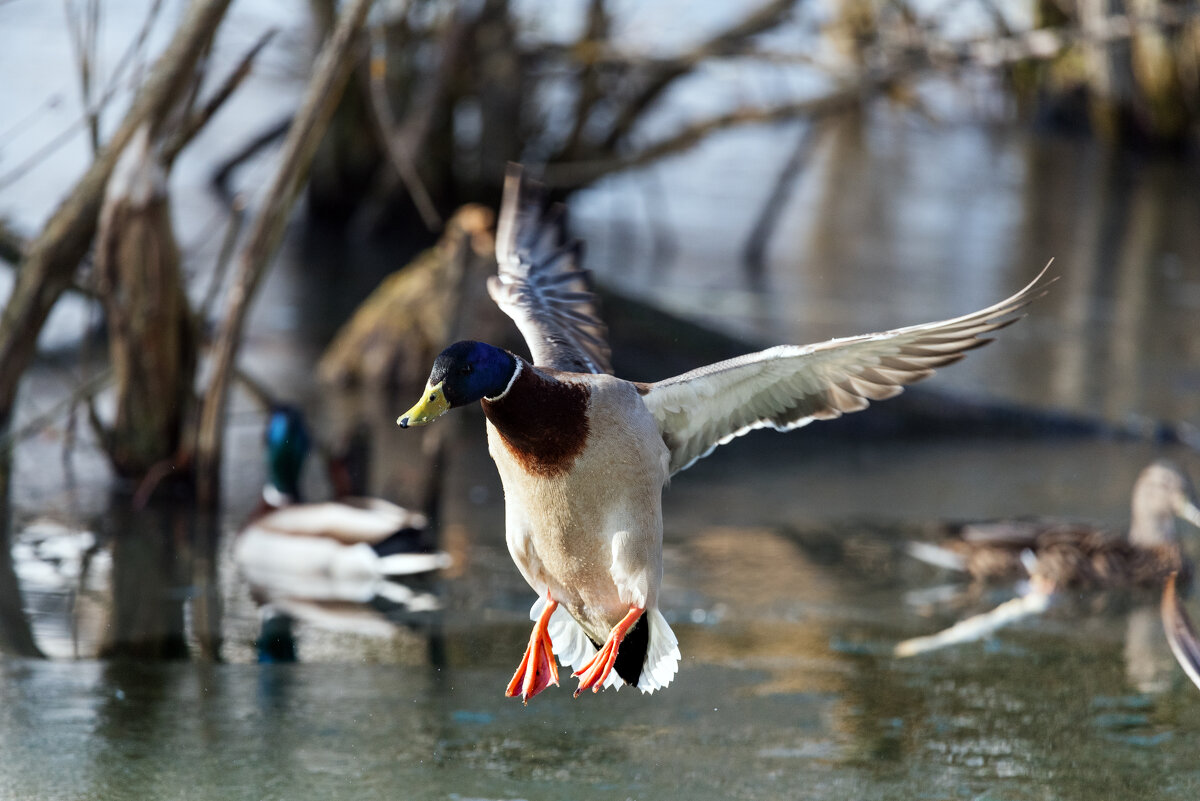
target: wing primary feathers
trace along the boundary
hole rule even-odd
[[[592,291],[589,273],[581,268],[582,244],[577,239],[566,243],[563,208],[558,205],[546,209],[544,186],[523,176],[519,165],[509,165],[496,236],[498,274],[488,281],[488,292],[496,303],[516,324],[526,342],[535,365],[576,372],[611,373],[610,350],[607,340],[607,329],[599,315],[598,300]]]
[[[659,425],[671,453],[670,472],[678,472],[732,438],[765,426],[787,431],[815,420],[829,419],[866,408],[872,401],[894,397],[907,385],[932,375],[934,370],[962,359],[966,353],[992,341],[986,336],[1020,319],[1019,311],[1043,295],[1056,277],[1044,282],[1049,263],[1030,283],[1009,298],[973,313],[939,322],[916,325],[876,334],[843,338],[808,346],[779,346],[708,366],[648,386],[643,397]]]

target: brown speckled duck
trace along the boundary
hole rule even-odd
[[[977,581],[1008,580],[1029,577],[1029,590],[989,611],[965,619],[937,633],[904,640],[893,648],[895,655],[905,657],[979,639],[1018,620],[1045,612],[1063,590],[1162,590],[1161,613],[1164,629],[1175,657],[1190,679],[1200,687],[1200,645],[1176,587],[1190,584],[1193,568],[1179,542],[1178,519],[1200,527],[1200,512],[1191,483],[1185,473],[1171,461],[1159,460],[1142,469],[1134,485],[1131,503],[1131,523],[1127,538],[1087,524],[1039,520],[1026,520],[971,524],[960,527],[953,537],[940,544],[910,543],[909,552],[921,560],[967,572]]]
[[[1177,524],[1179,518],[1200,526],[1200,513],[1190,481],[1176,464],[1160,459],[1142,470],[1133,487],[1131,503],[1131,524],[1126,537],[1084,523],[1036,519],[967,524],[958,528],[950,538],[937,545],[913,543],[909,550],[917,558],[965,571],[974,579],[988,581],[1030,577],[1044,585],[1043,589],[1077,588],[1082,589],[1161,588],[1169,574],[1176,573],[1182,585],[1191,578],[1191,566],[1180,551]]]
[[[421,400],[397,420],[402,427],[427,424],[450,409],[480,402],[486,417],[489,447],[505,488],[507,544],[520,573],[539,596],[530,613],[535,623],[525,655],[506,691],[526,701],[559,679],[554,657],[573,667],[580,682],[575,693],[628,683],[647,693],[665,687],[676,673],[680,656],[676,638],[659,609],[662,556],[661,494],[670,477],[733,438],[764,426],[785,431],[866,408],[871,401],[889,398],[988,341],[979,337],[1013,322],[1015,313],[1042,293],[1044,271],[1020,292],[993,306],[950,320],[804,346],[781,346],[714,364],[654,384],[625,381],[610,375],[609,348],[585,272],[579,268],[580,243],[564,243],[560,213],[544,211],[540,188],[510,169],[497,230],[498,275],[488,281],[491,298],[516,322],[531,352],[532,360],[479,342],[457,342],[437,356]]]

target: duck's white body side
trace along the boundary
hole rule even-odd
[[[387,595],[391,586],[386,578],[431,572],[448,567],[451,559],[444,552],[379,555],[372,547],[404,528],[422,529],[428,524],[424,516],[378,498],[348,498],[337,501],[292,504],[258,516],[238,533],[233,552],[234,560],[251,584],[273,589],[275,594],[301,598],[366,602],[376,595]]]

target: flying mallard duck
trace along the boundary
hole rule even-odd
[[[449,555],[426,548],[421,535],[427,524],[424,516],[378,498],[348,496],[321,503],[301,503],[300,474],[310,448],[310,438],[301,413],[295,408],[279,405],[270,414],[264,439],[268,476],[258,510],[239,533],[234,546],[234,558],[251,584],[290,593],[297,591],[307,598],[367,601],[379,590],[393,587],[387,577],[429,572],[449,566]],[[407,589],[395,584],[398,592]]]
[[[1063,589],[1092,590],[1163,589],[1162,618],[1175,655],[1193,681],[1200,672],[1200,655],[1184,609],[1176,593],[1176,583],[1186,587],[1192,576],[1192,566],[1180,546],[1177,520],[1181,519],[1200,527],[1200,512],[1190,480],[1178,466],[1164,459],[1145,466],[1134,483],[1131,501],[1131,524],[1126,537],[1083,523],[1035,519],[967,524],[956,528],[951,537],[938,544],[911,542],[908,553],[923,561],[965,572],[978,581],[1029,579],[1029,590],[989,611],[967,618],[940,632],[903,641],[893,648],[897,656],[911,656],[954,644],[976,640],[1020,619],[1046,611],[1057,593]]]
[[[1012,315],[1041,294],[1044,271],[1019,293],[986,309],[951,320],[805,346],[780,346],[705,367],[655,384],[632,382],[612,377],[605,329],[580,261],[581,243],[564,241],[561,209],[544,210],[541,187],[523,179],[515,166],[509,170],[497,230],[498,275],[488,281],[491,297],[517,324],[532,354],[532,361],[482,342],[453,343],[436,358],[422,399],[396,421],[403,427],[427,424],[452,408],[481,401],[487,421],[489,448],[505,489],[507,544],[519,571],[539,596],[530,613],[535,625],[523,659],[506,691],[526,701],[559,679],[554,657],[575,669],[580,691],[628,683],[647,693],[666,686],[677,671],[680,656],[676,638],[657,606],[662,568],[661,493],[669,478],[719,446],[753,429],[768,427],[783,431],[866,408],[870,401],[889,398],[988,341],[979,337],[1015,321]]]

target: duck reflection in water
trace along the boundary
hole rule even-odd
[[[425,516],[379,498],[347,496],[324,502],[301,502],[300,476],[312,442],[302,414],[295,407],[279,406],[270,413],[265,436],[267,479],[258,509],[236,537],[233,557],[261,608],[263,627],[259,642],[261,660],[274,661],[294,658],[291,621],[298,620],[329,629],[385,636],[398,624],[414,623],[440,607],[431,576],[450,565],[449,555],[432,547]]]
[[[1161,591],[1161,616],[1171,650],[1191,680],[1200,687],[1200,647],[1177,589],[1189,587],[1194,569],[1180,545],[1178,520],[1200,527],[1200,512],[1190,480],[1176,464],[1160,459],[1142,470],[1134,485],[1131,502],[1131,522],[1127,537],[1112,533],[1086,523],[1032,519],[967,524],[956,528],[939,544],[911,542],[908,553],[925,562],[967,573],[974,581],[1022,581],[1024,593],[990,611],[966,619],[936,634],[905,640],[894,648],[897,656],[911,656],[955,644],[977,640],[1019,619],[1043,613],[1069,590],[1081,592],[1120,591],[1139,593]],[[1146,663],[1147,616],[1143,608],[1132,613],[1126,655],[1130,676],[1142,689],[1160,685],[1156,669]]]

